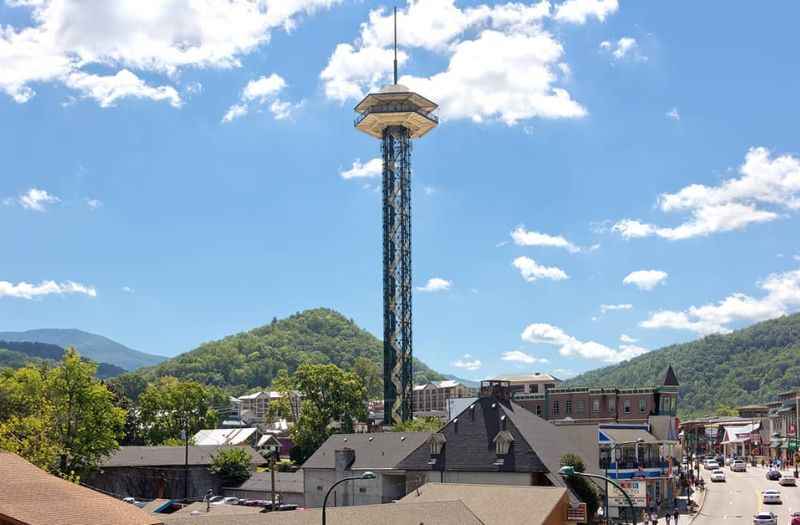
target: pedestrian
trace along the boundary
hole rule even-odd
[[[671,516],[668,511],[665,516],[666,524],[666,525],[670,525],[671,517]]]
[[[673,510],[674,525],[678,525],[679,512],[677,508],[677,507]]]
[[[653,510],[650,514],[650,520],[652,525],[657,525],[658,517],[657,513],[654,511]]]

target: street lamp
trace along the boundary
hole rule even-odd
[[[364,480],[369,480],[376,479],[376,475],[372,471],[367,471],[362,474],[363,475],[344,478],[338,481],[331,486],[326,493],[323,503],[322,510],[322,525],[326,525],[326,509],[328,498],[330,494],[336,486],[347,481]]]
[[[610,483],[620,490],[625,497],[629,505],[631,513],[631,517],[633,525],[637,525],[636,515],[633,503],[626,491],[618,484],[616,482],[605,476],[579,472],[575,471],[574,466],[562,466],[558,473],[564,478],[567,478],[575,476],[588,478],[603,479],[607,484]],[[606,502],[607,500],[607,490],[606,492]],[[607,514],[605,519],[608,519]]]
[[[269,459],[269,464],[271,483],[271,487],[270,510],[272,511],[276,510],[275,500],[276,502],[275,477],[275,470],[277,461],[279,457],[280,445],[274,443],[266,447]]]

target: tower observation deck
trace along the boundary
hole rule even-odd
[[[355,128],[381,140],[382,165],[383,255],[384,424],[389,425],[413,419],[412,399],[413,380],[412,375],[412,283],[411,250],[411,139],[420,138],[438,125],[437,104],[397,83],[397,62],[395,58],[394,83],[375,93],[368,94],[356,107]],[[396,52],[396,29],[395,25],[395,56]]]

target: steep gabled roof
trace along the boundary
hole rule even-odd
[[[664,377],[663,386],[679,386],[679,383],[673,369],[671,365],[669,365]]]

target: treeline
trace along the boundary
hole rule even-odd
[[[800,313],[756,324],[727,335],[711,335],[689,343],[674,345],[654,351],[626,362],[585,373],[567,382],[567,386],[623,386],[627,387],[659,384],[668,365],[673,366],[680,384],[679,415],[685,418],[718,413],[731,414],[736,406],[755,403],[764,403],[775,398],[778,394],[800,386]]]

